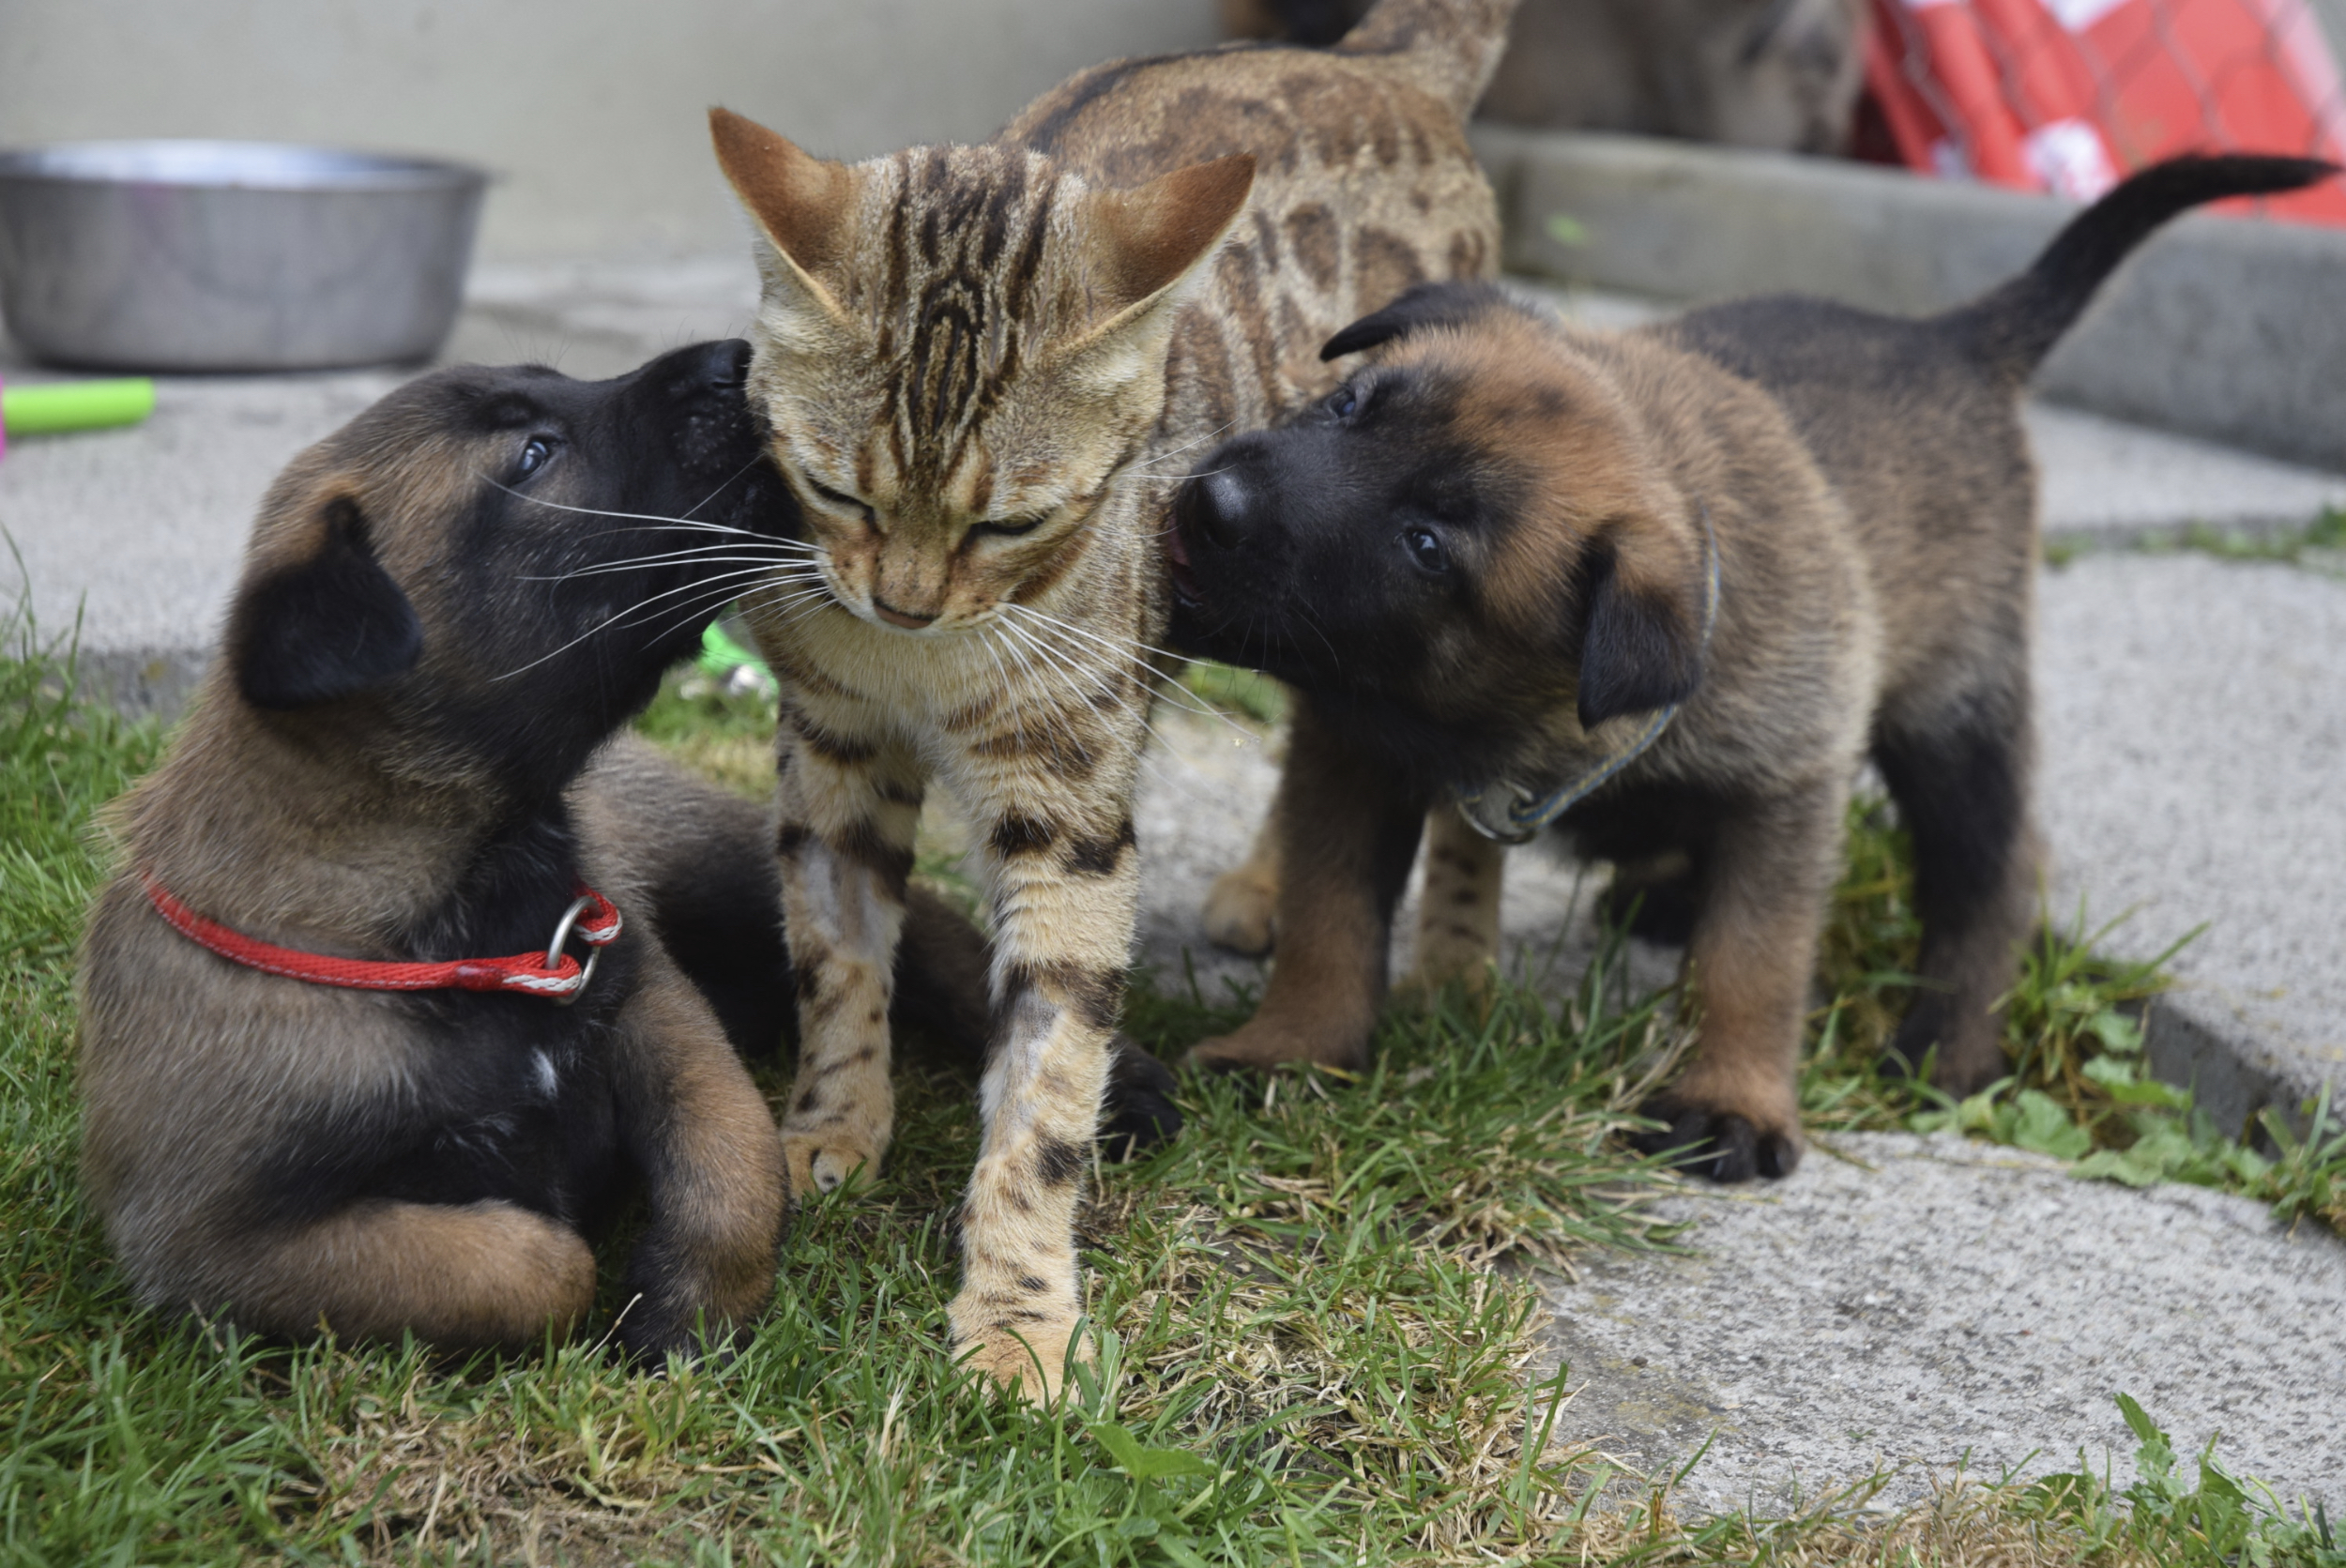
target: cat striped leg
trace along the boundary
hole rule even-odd
[[[784,1151],[794,1198],[875,1177],[893,1126],[889,1016],[891,977],[922,794],[922,779],[907,754],[850,738],[785,709],[777,744],[780,810],[777,844],[787,943],[798,994],[800,1037],[797,1073],[782,1125]]]
[[[1036,792],[1035,799],[994,817],[985,846],[995,891],[998,1035],[982,1085],[983,1143],[963,1213],[964,1281],[949,1311],[956,1347],[974,1349],[978,1366],[1037,1399],[1055,1395],[1082,1304],[1073,1231],[1097,1127],[1137,906],[1138,866],[1126,791],[1102,791],[1079,806],[1062,792]]]

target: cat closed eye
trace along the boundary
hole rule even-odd
[[[804,478],[803,482],[814,497],[835,510],[854,513],[869,523],[875,515],[875,510],[869,504],[852,495],[830,488],[809,478]]]
[[[1024,517],[983,521],[972,525],[970,533],[1002,537],[1017,537],[1030,533],[1048,519],[1048,513]]]

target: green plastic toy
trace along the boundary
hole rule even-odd
[[[50,434],[138,423],[147,418],[155,407],[155,387],[151,379],[141,377],[74,382],[44,383],[9,388],[0,384],[0,456],[5,456],[8,436]]]

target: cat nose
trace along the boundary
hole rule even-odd
[[[1254,525],[1261,501],[1260,492],[1233,468],[1226,468],[1192,479],[1181,490],[1177,506],[1179,523],[1194,537],[1200,537],[1219,549],[1232,549]]]

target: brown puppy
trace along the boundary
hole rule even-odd
[[[1360,1063],[1382,989],[1389,922],[1428,801],[1450,796],[1490,838],[1519,843],[1553,822],[1658,906],[1683,908],[1701,1046],[1658,1115],[1673,1147],[1723,1180],[1789,1171],[1802,1149],[1793,1079],[1817,936],[1837,868],[1851,776],[1870,754],[1915,840],[1923,985],[1895,1049],[1959,1091],[2002,1073],[1999,1008],[2033,913],[2038,859],[2029,809],[2035,477],[2018,410],[2029,376],[2130,250],[2177,212],[2218,197],[2296,189],[2334,171],[2308,160],[2242,157],[2177,160],[2139,174],[2070,224],[2027,273],[1971,306],[1925,321],[1896,320],[1798,297],[1730,303],[1624,335],[1576,329],[1483,284],[1420,287],[1330,341],[1328,358],[1377,351],[1318,411],[1283,429],[1234,439],[1204,461],[1178,505],[1175,639],[1186,650],[1267,669],[1305,693],[1282,787],[1279,962],[1254,1020],[1195,1054],[1209,1064]],[[1444,896],[1495,908],[1496,875]]]
[[[766,571],[800,552],[759,531],[793,515],[741,394],[747,344],[683,348],[611,383],[582,384],[540,368],[449,370],[412,382],[296,460],[264,502],[219,661],[168,759],[121,804],[114,824],[126,867],[97,899],[81,966],[86,1184],[140,1299],[163,1308],[223,1313],[255,1332],[419,1337],[444,1346],[520,1345],[569,1329],[589,1309],[596,1271],[585,1236],[633,1177],[648,1193],[650,1223],[631,1261],[620,1340],[653,1355],[742,1322],[769,1293],[785,1199],[778,1132],[725,1034],[769,1049],[782,1032],[786,971],[764,816],[631,744],[598,752],[684,651],[745,557]],[[625,922],[570,1006],[532,994],[341,989],[230,962],[168,924],[149,887],[245,938],[351,960],[434,961],[542,952],[581,884],[608,897]],[[942,940],[948,963],[983,972],[983,949],[965,921],[916,909],[909,964]]]

